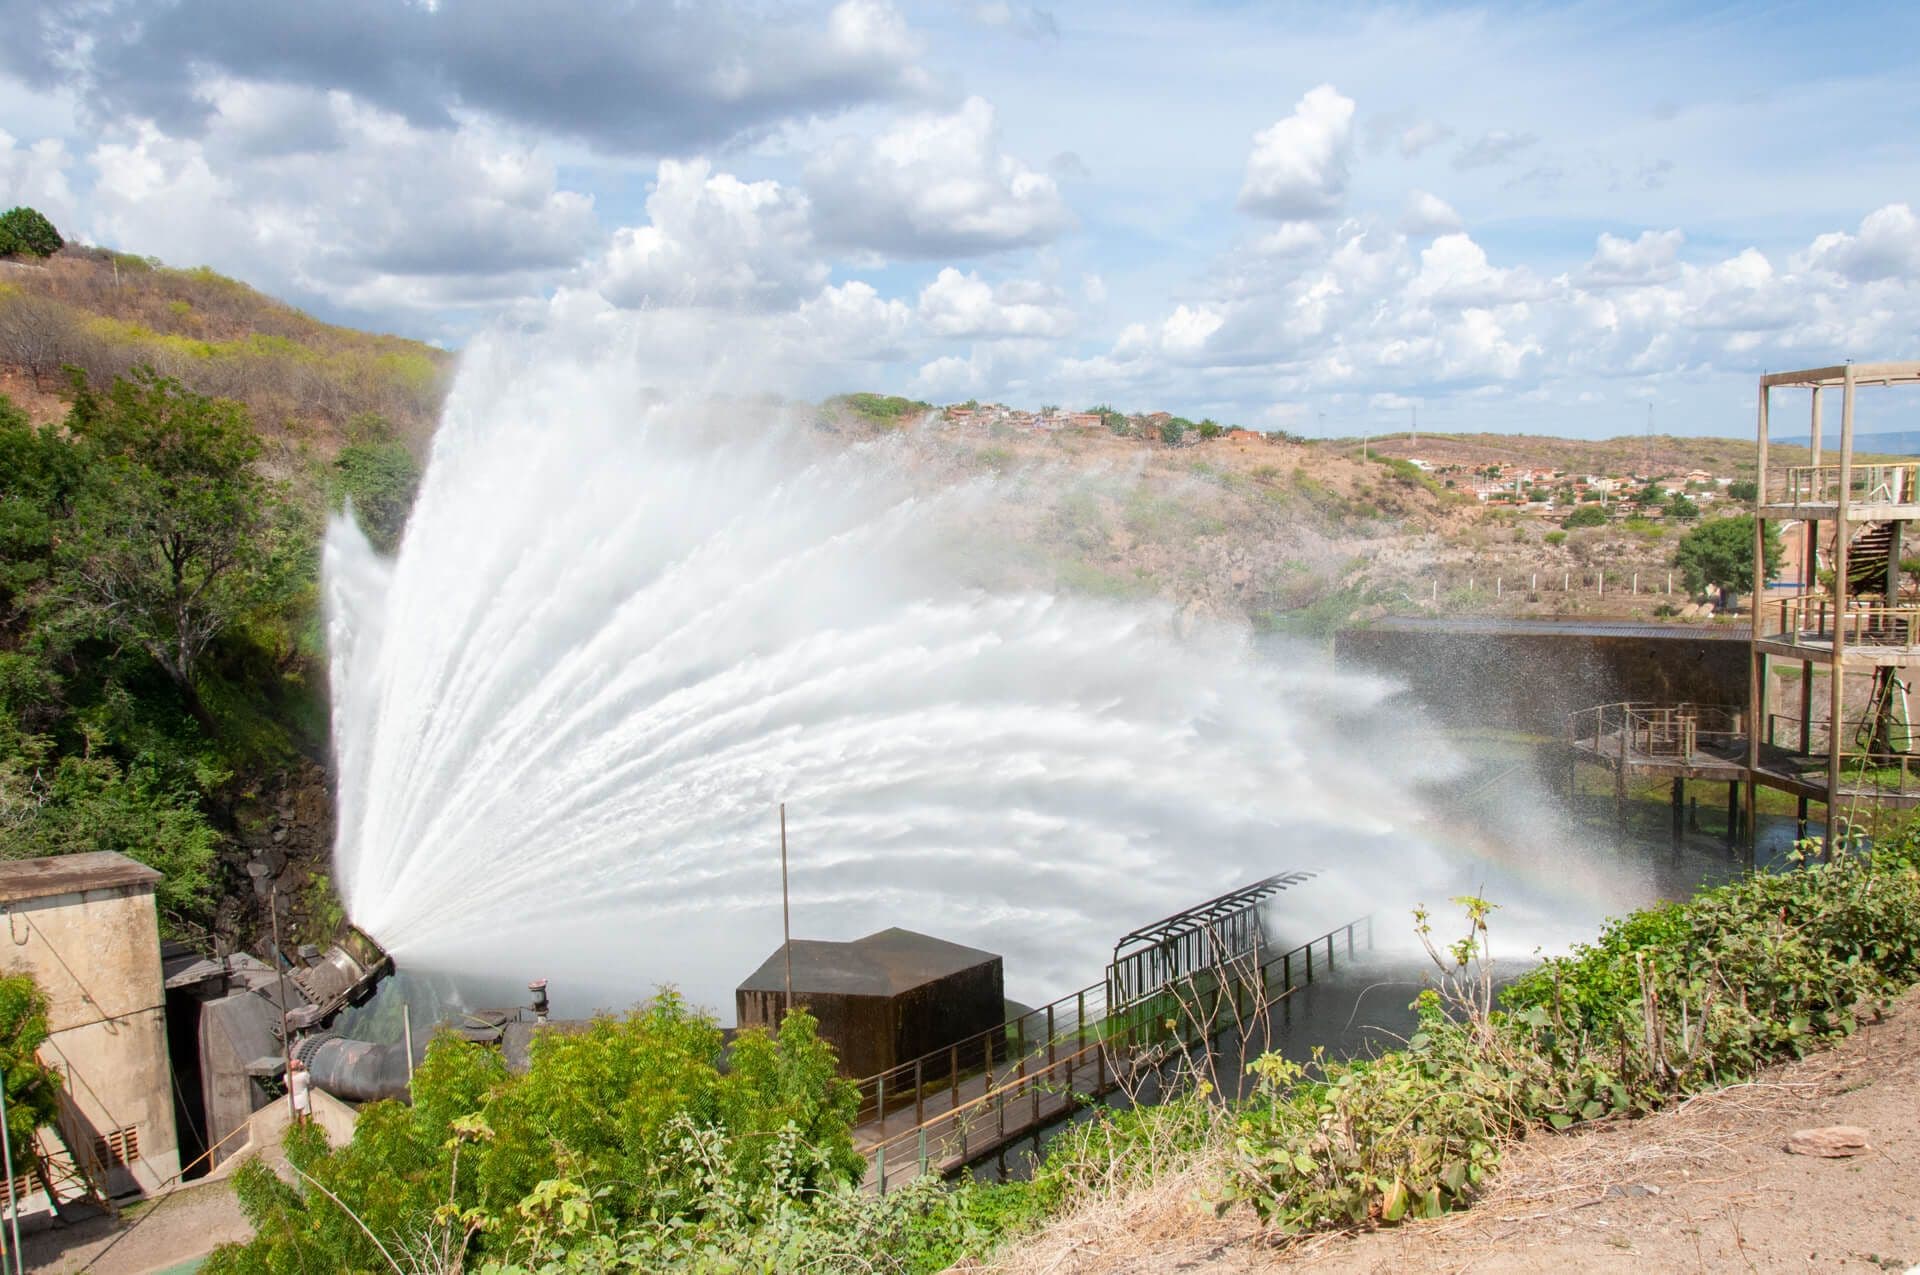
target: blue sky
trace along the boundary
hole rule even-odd
[[[1,4],[0,124],[0,204],[34,203],[75,237],[233,273],[328,317],[458,344],[489,326],[589,322],[690,327],[716,323],[792,356],[794,394],[869,387],[929,397],[1159,407],[1258,426],[1347,433],[1399,423],[1417,405],[1424,426],[1599,435],[1657,429],[1748,434],[1755,374],[1766,368],[1914,355],[1920,343],[1920,101],[1912,69],[1920,12],[1914,5],[1030,5],[1004,1],[542,5],[526,0],[347,0],[328,6],[265,6],[234,0]]]

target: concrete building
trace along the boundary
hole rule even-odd
[[[90,1175],[100,1174],[110,1195],[153,1191],[180,1172],[154,889],[160,874],[122,855],[101,852],[0,863],[0,913],[4,913],[6,936],[0,947],[0,970],[31,973],[49,1001],[49,1034],[41,1059],[60,1073],[64,1086],[62,1135]]]

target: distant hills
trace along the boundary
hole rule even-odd
[[[1909,456],[1920,455],[1920,430],[1857,433],[1854,440],[1856,453]],[[1775,438],[1770,441],[1778,444],[1809,447],[1811,442],[1810,434]],[[1834,447],[1838,440],[1838,428],[1837,424],[1831,432],[1823,430],[1823,447]]]

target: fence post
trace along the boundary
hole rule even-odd
[[[923,1072],[924,1058],[916,1058],[914,1065],[915,1105],[915,1117],[916,1125],[924,1125],[924,1076]]]
[[[886,1147],[884,1141],[876,1147],[877,1160],[878,1190],[879,1195],[884,1197],[886,1190]]]
[[[950,1111],[957,1109],[959,1102],[959,1089],[960,1085],[959,1074],[958,1042],[950,1046],[950,1082],[951,1086],[950,1103]]]
[[[884,1087],[885,1071],[876,1076],[876,1108],[882,1134],[884,1137],[886,1116],[884,1101]]]
[[[1047,1026],[1047,1054],[1049,1068],[1053,1065],[1056,1059],[1055,1046],[1055,1012],[1053,1003],[1049,1003],[1046,1008]]]

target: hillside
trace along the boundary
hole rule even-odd
[[[146,257],[70,245],[42,263],[28,260],[0,262],[0,390],[37,420],[57,419],[64,412],[62,366],[78,366],[99,386],[143,363],[197,392],[243,402],[264,437],[278,449],[308,449],[327,459],[345,442],[349,422],[369,413],[382,417],[418,449],[432,431],[453,356],[421,342],[330,325],[206,268],[177,269]]]

